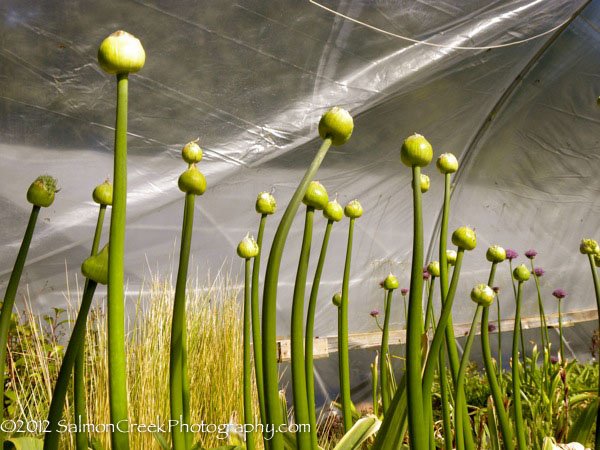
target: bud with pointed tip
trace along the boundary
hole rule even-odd
[[[360,217],[363,213],[363,209],[359,202],[355,199],[348,203],[344,209],[344,214],[351,219],[355,219]]]
[[[598,245],[597,241],[593,239],[582,239],[581,243],[580,244],[580,252],[583,254],[596,254],[600,252],[600,248]]]
[[[436,165],[439,171],[443,174],[453,173],[458,170],[458,163],[457,159],[455,155],[451,153],[444,153],[439,156],[436,162]]]
[[[92,195],[94,202],[100,205],[105,206],[111,206],[113,197],[113,187],[108,178],[105,182],[97,186],[94,190]]]
[[[432,261],[427,265],[427,269],[426,269],[429,274],[434,277],[439,277],[440,275],[440,266],[438,261]]]
[[[241,258],[248,259],[252,258],[258,255],[259,251],[259,247],[254,238],[247,234],[240,242],[237,248],[237,253]]]
[[[447,263],[453,266],[455,265],[457,257],[457,254],[455,250],[449,249],[445,251],[447,252],[446,253]]]
[[[473,250],[476,245],[476,235],[473,229],[467,226],[468,227],[461,227],[454,231],[452,235],[452,243],[458,247],[467,250]]]
[[[488,248],[488,249],[486,253],[486,259],[490,262],[495,262],[499,263],[505,260],[506,256],[506,252],[505,249],[497,245],[493,245]]]
[[[272,194],[267,192],[262,192],[258,194],[255,206],[256,213],[270,215],[275,213],[276,209],[276,202]]]
[[[100,284],[106,285],[108,282],[108,263],[109,245],[107,244],[100,252],[95,255],[88,257],[83,263],[81,267],[81,271],[84,277]]]
[[[192,164],[197,163],[201,161],[203,156],[203,153],[199,145],[195,141],[191,141],[184,146],[182,150],[182,157],[187,164]]]
[[[429,164],[433,157],[433,152],[431,144],[420,134],[415,134],[408,137],[403,143],[401,149],[401,159],[404,164],[410,167],[417,166],[423,167]]]
[[[471,300],[480,305],[485,307],[489,307],[492,303],[495,295],[494,291],[486,284],[478,284],[472,289],[471,294]]]
[[[341,294],[342,293],[338,292],[334,294],[332,298],[332,302],[334,306],[339,307],[341,306],[342,298]]]
[[[341,205],[335,199],[329,202],[323,211],[324,216],[329,220],[334,220],[332,221],[338,222],[342,219],[344,215],[344,211]]]
[[[54,178],[48,175],[41,175],[29,186],[27,193],[27,200],[32,204],[39,207],[48,207],[53,203],[55,195],[58,190],[56,186],[57,182]]]
[[[319,134],[322,139],[331,138],[333,146],[338,146],[342,145],[348,141],[352,134],[354,125],[352,116],[344,109],[336,106],[332,108],[321,117],[318,127]]]
[[[329,199],[328,194],[324,186],[318,181],[311,181],[302,200],[304,204],[317,210],[323,210],[327,206]]]
[[[420,188],[422,193],[424,193],[428,191],[430,187],[430,180],[429,176],[425,175],[426,174],[421,174],[420,177]]]
[[[396,277],[392,274],[390,273],[384,280],[384,288],[387,290],[393,290],[398,288],[398,281]]]
[[[101,68],[106,72],[113,75],[127,73],[133,73],[138,71],[144,66],[145,60],[145,52],[139,40],[129,33],[120,30],[108,36],[102,43],[98,51],[98,61]]]
[[[531,274],[528,268],[523,264],[521,264],[514,269],[513,274],[514,277],[517,281],[522,282],[529,280]]]
[[[202,195],[206,190],[206,181],[204,176],[197,168],[194,163],[179,177],[178,184],[180,190],[186,193],[190,193],[196,195]]]

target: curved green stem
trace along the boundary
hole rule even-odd
[[[513,397],[515,424],[517,439],[517,447],[520,449],[526,449],[525,432],[522,413],[522,405],[520,387],[519,354],[518,356],[519,344],[520,313],[522,286],[522,282],[518,282],[515,318],[513,337],[512,354],[512,371]]]
[[[257,256],[253,259],[251,304],[252,316],[252,331],[253,345],[255,374],[261,421],[264,426],[267,420],[266,416],[264,393],[263,364],[261,340],[261,329],[259,307],[259,282],[260,264],[263,238],[265,225],[267,214],[262,214],[260,220],[257,238],[257,245],[259,250]]]
[[[428,436],[423,407],[422,382],[421,375],[421,331],[423,327],[422,302],[423,280],[423,231],[420,180],[420,166],[413,166],[412,171],[413,178],[412,183],[414,212],[413,213],[413,227],[414,233],[410,288],[408,307],[407,348],[406,362],[407,366],[407,383],[408,417],[409,435],[411,442],[411,449],[416,450],[428,450]]]
[[[564,348],[563,331],[562,322],[561,303],[561,299],[558,299],[558,311],[559,325],[560,345],[560,349],[561,365],[564,365]]]
[[[478,317],[482,309],[482,305],[478,304],[474,315],[461,360],[458,375],[457,384],[456,407],[457,414],[455,414],[455,429],[459,430],[464,428],[463,421],[468,420],[468,416],[466,417],[462,414],[462,410],[466,405],[466,401],[464,391],[465,375],[470,353],[475,335],[475,329],[477,325]],[[469,447],[469,441],[459,436],[457,440],[457,450],[461,450],[465,449],[470,450],[474,450],[475,447]]]
[[[502,377],[503,366],[502,361],[502,339],[501,320],[500,299],[498,294],[496,294],[497,306],[497,319],[498,341],[498,349],[497,354],[498,368],[497,366],[498,374],[498,378]]]
[[[0,314],[0,374],[4,374],[7,348],[8,335],[13,306],[22,273],[40,209],[40,206],[33,206],[25,233],[7,286]],[[4,402],[0,406],[2,413],[0,419],[4,419]],[[0,447],[4,442],[4,434],[0,432]],[[2,382],[2,399],[4,399],[5,389],[5,384]]]
[[[331,144],[331,138],[326,138],[295,192],[282,218],[275,235],[271,248],[265,277],[263,301],[262,324],[263,369],[265,393],[265,401],[268,425],[274,427],[275,431],[274,435],[270,442],[270,449],[279,450],[283,449],[283,435],[277,431],[283,423],[283,419],[280,408],[278,382],[279,378],[277,363],[276,326],[276,302],[278,278],[282,255],[288,233],[300,203],[310,182],[318,169]]]
[[[342,411],[342,419],[345,433],[349,431],[352,426],[351,399],[350,390],[349,364],[348,341],[348,295],[352,248],[354,224],[355,219],[351,217],[349,225],[348,239],[342,286],[342,298],[340,308],[340,316],[338,342],[339,364],[340,392]],[[384,364],[383,357],[381,363]]]
[[[599,280],[595,263],[594,256],[592,255],[588,255],[589,260],[593,279],[598,312],[600,318],[600,280]],[[596,422],[595,443],[595,448],[600,449],[600,408],[598,408],[597,418]],[[600,395],[600,381],[599,383],[599,397]]]
[[[186,442],[188,433],[184,432],[184,381],[188,375],[183,370],[185,341],[186,315],[185,311],[187,279],[193,224],[195,195],[187,192],[185,199],[179,263],[176,284],[173,307],[170,352],[170,374],[169,379],[171,420],[179,421],[178,425],[172,427],[173,450],[185,450],[187,446]],[[189,412],[189,405],[186,406]]]
[[[381,349],[381,358],[380,371],[381,387],[383,410],[384,415],[388,410],[391,399],[389,390],[388,371],[387,363],[388,359],[389,347],[388,343],[389,341],[389,324],[391,313],[391,303],[393,290],[387,290],[387,299],[385,305],[385,316],[382,336]]]
[[[310,295],[307,314],[305,338],[305,365],[307,396],[309,417],[311,444],[312,449],[318,447],[316,419],[315,395],[313,365],[313,350],[314,324],[318,292],[330,235],[333,223],[333,220],[328,220],[314,277]]]
[[[127,189],[127,171],[126,167],[127,149],[126,145],[127,137],[127,114],[128,80],[127,74],[118,74],[117,79],[117,106],[115,134],[113,203],[111,217],[109,247],[107,302],[107,330],[108,340],[107,347],[108,359],[110,419],[115,428],[111,433],[112,448],[123,450],[129,450],[129,435],[123,426],[128,420],[127,382],[125,344],[124,289],[124,255]]]
[[[428,289],[428,301],[427,301],[425,318],[424,327],[424,332],[428,332],[430,322],[433,320],[433,307],[432,303],[433,295],[435,280],[435,276],[432,276]]]
[[[314,215],[314,208],[307,205],[303,239],[294,288],[291,318],[291,356],[292,390],[294,404],[295,422],[299,424],[309,424],[309,418],[307,394],[304,349],[304,299],[308,265],[310,253]],[[304,432],[296,432],[296,439],[299,450],[310,449],[311,443],[310,433]]]
[[[243,350],[243,392],[244,424],[254,424],[252,409],[252,373],[251,350],[250,346],[251,340],[251,271],[250,258],[245,259],[245,282],[244,299]],[[246,450],[254,450],[255,446],[253,430],[245,434],[246,442]]]
[[[446,348],[442,345],[440,349],[439,358],[439,368],[440,386],[442,410],[442,418],[444,437],[444,446],[445,450],[453,450],[452,429],[449,405],[449,397],[448,393],[449,389],[447,377],[446,364]]]

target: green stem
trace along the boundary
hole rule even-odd
[[[538,301],[538,305],[540,320],[541,335],[543,352],[541,353],[544,354],[548,349],[549,351],[548,342],[547,327],[541,292],[540,282],[538,277],[535,273],[535,269],[533,264],[533,260],[530,260],[531,266],[531,272],[534,278],[536,286]],[[544,374],[546,370],[544,367]]]
[[[502,339],[501,320],[500,299],[498,294],[496,294],[497,306],[497,314],[498,320],[497,318],[498,340],[498,349],[497,354],[498,368],[497,366],[498,372],[498,379],[502,377],[503,366],[502,361]]]
[[[372,386],[372,395],[373,413],[375,416],[379,416],[378,405],[378,378],[377,355],[374,362],[371,366]]]
[[[262,327],[263,370],[264,374],[265,402],[268,421],[268,425],[274,427],[275,431],[274,435],[270,442],[270,449],[279,450],[283,449],[283,435],[277,431],[283,424],[283,420],[280,407],[278,386],[279,378],[277,363],[276,325],[276,302],[278,278],[282,255],[288,233],[300,203],[310,182],[318,169],[331,144],[331,138],[326,138],[295,192],[282,218],[275,235],[268,260],[265,278],[263,300]]]
[[[62,362],[54,389],[48,415],[48,424],[43,446],[44,450],[54,450],[58,449],[59,439],[61,435],[59,423],[62,419],[64,404],[74,363],[78,351],[85,339],[87,317],[97,284],[95,281],[87,280],[82,297],[80,309],[68,344]]]
[[[387,365],[389,348],[388,341],[389,343],[389,324],[391,313],[391,303],[393,290],[389,290],[387,293],[387,299],[385,303],[385,316],[382,336],[381,349],[381,359],[380,370],[381,388],[383,407],[384,416],[388,410],[391,399],[389,390],[388,371]]]
[[[526,449],[525,430],[523,420],[521,395],[520,390],[519,355],[518,356],[519,342],[520,313],[522,286],[522,282],[518,282],[515,318],[513,337],[512,354],[512,371],[513,397],[515,424],[517,439],[517,447],[520,449]]]
[[[349,364],[348,341],[348,295],[352,248],[354,224],[355,219],[351,217],[349,225],[348,239],[342,286],[342,296],[340,308],[340,316],[338,342],[339,364],[340,392],[342,411],[342,418],[345,434],[349,431],[352,426],[351,399],[350,390]],[[383,357],[381,363],[384,364]]]
[[[403,295],[403,301],[404,313],[404,317],[405,321],[404,322],[405,326],[404,328],[406,329],[408,322],[408,317],[407,308],[406,297],[407,296]]]
[[[257,255],[253,260],[251,304],[252,318],[252,329],[253,345],[255,374],[260,413],[261,417],[261,424],[266,424],[266,417],[264,393],[263,363],[262,352],[262,348],[260,339],[261,335],[261,329],[259,307],[259,279],[261,255],[262,243],[267,214],[262,214],[259,225],[257,240],[257,245],[259,250]]]
[[[305,338],[305,360],[306,382],[311,442],[311,448],[318,448],[316,420],[316,414],[315,395],[313,365],[313,350],[314,324],[318,292],[330,235],[333,223],[333,220],[328,220],[314,277],[310,295],[307,314]]]
[[[426,307],[426,312],[424,326],[424,332],[428,332],[430,322],[432,321],[433,315],[433,307],[432,303],[435,280],[435,276],[431,276],[431,281],[428,287],[428,299]]]
[[[466,404],[464,389],[466,370],[472,345],[474,340],[476,327],[479,315],[482,309],[482,305],[478,304],[474,316],[461,359],[458,375],[457,384],[456,406],[455,423],[455,429],[459,430],[464,428],[463,421],[468,420],[468,416],[466,417],[463,415],[462,410]],[[457,450],[474,450],[475,447],[470,447],[471,443],[466,439],[463,440],[460,434],[458,434],[457,445]],[[466,429],[463,433],[466,434]]]
[[[78,350],[75,360],[73,372],[74,407],[76,423],[87,423],[84,367],[85,365],[85,340],[83,340]],[[106,205],[100,205],[98,217],[90,256],[95,255],[98,251],[104,220]],[[75,437],[77,450],[88,450],[89,444],[87,433],[78,428]],[[87,334],[84,329],[84,336]]]
[[[600,318],[600,280],[599,280],[595,263],[594,256],[590,254],[588,256],[592,273],[597,304],[598,313]],[[595,443],[595,448],[600,449],[600,408],[598,408],[597,418],[596,422]],[[599,383],[599,397],[600,395],[600,381]]]
[[[558,299],[558,311],[559,325],[560,345],[560,349],[561,365],[564,365],[564,348],[563,331],[562,322],[561,303],[561,299]]]
[[[452,429],[449,402],[449,396],[448,394],[449,390],[446,367],[446,348],[442,345],[440,349],[439,358],[439,370],[441,398],[442,410],[442,418],[444,438],[444,446],[445,450],[453,450]]]
[[[33,206],[25,233],[7,286],[0,314],[0,374],[4,374],[7,348],[8,334],[13,307],[19,283],[35,227],[40,210],[40,206]],[[0,448],[3,448],[4,438],[4,434],[0,432]],[[4,420],[4,401],[0,407],[2,412],[0,419]],[[5,384],[2,382],[2,400],[5,396]]]
[[[291,356],[292,390],[294,404],[295,422],[299,424],[309,424],[309,418],[307,394],[304,349],[304,301],[307,272],[311,246],[314,215],[314,208],[307,205],[303,239],[294,288],[291,317]],[[297,432],[296,437],[299,450],[310,449],[311,445],[311,437],[309,432]]]
[[[414,233],[410,288],[408,310],[407,343],[407,354],[406,358],[407,370],[407,385],[408,417],[409,434],[412,450],[424,450],[428,448],[428,435],[423,406],[421,370],[421,331],[423,327],[422,302],[423,278],[423,235],[422,208],[420,184],[420,166],[413,166],[412,171],[413,178],[412,183],[414,211],[413,216],[413,227]]]
[[[171,420],[179,421],[178,425],[172,427],[173,450],[185,450],[187,446],[187,434],[182,427],[184,423],[184,379],[187,379],[187,374],[183,370],[183,363],[185,343],[184,338],[186,323],[186,315],[185,311],[187,279],[193,224],[195,195],[187,192],[185,198],[179,264],[176,283],[173,307],[170,352],[170,374],[169,379]]]
[[[250,258],[245,259],[245,279],[244,302],[244,317],[243,334],[244,338],[243,351],[243,388],[244,424],[254,424],[252,409],[252,381],[251,342],[251,271]],[[254,435],[251,429],[246,435],[246,450],[255,450]]]
[[[113,204],[111,216],[109,247],[107,303],[107,331],[108,339],[107,347],[108,359],[110,419],[115,428],[111,433],[112,448],[122,450],[129,450],[129,435],[123,427],[128,422],[127,393],[127,380],[125,346],[124,287],[124,252],[126,219],[127,177],[126,161],[127,155],[127,114],[128,78],[126,73],[117,75],[117,105],[115,135]],[[119,423],[121,431],[117,429]]]
[[[523,329],[521,321],[519,323],[519,334],[521,346],[521,350],[523,361],[523,365],[525,376],[527,373],[525,363],[526,352],[525,351],[525,342],[523,334]],[[512,260],[509,260],[509,267],[511,280],[513,288],[514,296],[516,302],[517,296],[517,288],[513,277],[513,273]],[[531,360],[531,365],[535,364]],[[513,333],[515,332],[513,329]]]

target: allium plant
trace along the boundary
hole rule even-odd
[[[380,371],[381,389],[383,409],[383,413],[385,414],[389,408],[391,400],[390,384],[388,379],[389,375],[388,368],[391,362],[389,358],[389,327],[392,303],[392,291],[398,288],[398,281],[396,277],[390,273],[384,281],[384,288],[386,292],[385,307],[385,314],[382,337],[380,354],[381,356]]]
[[[563,365],[565,360],[564,351],[564,345],[563,332],[562,321],[561,304],[563,299],[567,296],[567,292],[562,289],[555,289],[552,294],[558,301],[558,311],[559,323],[560,345],[560,360]]]

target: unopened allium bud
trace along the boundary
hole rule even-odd
[[[431,144],[421,135],[415,134],[404,140],[401,149],[401,159],[404,164],[410,167],[417,166],[423,167],[429,164],[433,156],[433,150]]]
[[[529,280],[531,274],[527,267],[523,264],[521,264],[514,269],[513,274],[514,277],[517,281],[522,282]]]
[[[468,227],[461,227],[454,231],[452,235],[452,243],[458,247],[467,250],[473,250],[476,245],[476,235],[473,229],[467,226]]]
[[[504,261],[506,257],[506,251],[501,247],[497,245],[493,245],[488,248],[488,249],[486,253],[486,259],[491,262],[496,262],[498,263]]]
[[[436,162],[436,165],[439,171],[443,174],[453,173],[458,170],[458,162],[456,157],[451,153],[444,153],[439,156]]]
[[[328,193],[325,188],[320,182],[316,181],[311,181],[308,187],[303,199],[303,203],[312,208],[319,210],[323,210],[327,205],[329,201]]]
[[[339,146],[347,142],[352,134],[354,125],[352,116],[344,109],[336,106],[332,108],[321,117],[318,127],[319,134],[322,139],[331,138],[333,146]]]
[[[478,284],[472,289],[471,294],[471,299],[480,305],[485,307],[489,307],[492,303],[495,296],[494,292],[490,287],[485,284]]]

